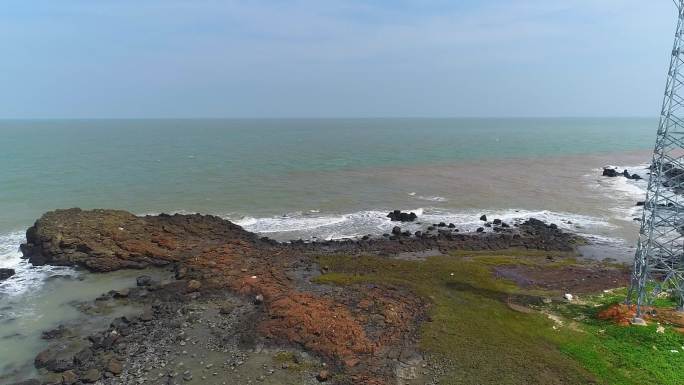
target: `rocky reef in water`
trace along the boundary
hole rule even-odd
[[[16,274],[15,270],[10,268],[0,268],[0,281],[4,281],[4,280],[8,279]]]
[[[78,266],[96,272],[164,266],[175,271],[175,282],[159,286],[143,277],[132,292],[108,294],[103,300],[126,298],[143,304],[147,312],[135,319],[119,319],[107,330],[90,337],[87,345],[65,356],[53,351],[42,352],[35,365],[49,371],[55,381],[117,383],[113,380],[121,375],[123,383],[136,383],[141,373],[135,371],[140,341],[160,334],[158,341],[178,342],[175,335],[187,329],[191,318],[183,307],[191,303],[230,303],[241,310],[237,313],[228,311],[241,340],[248,339],[253,343],[280,346],[293,346],[319,358],[328,368],[318,373],[318,381],[328,381],[331,372],[344,374],[337,383],[362,384],[396,384],[397,372],[418,356],[418,328],[427,318],[429,304],[408,290],[380,285],[350,285],[343,289],[312,283],[312,278],[326,266],[317,266],[316,255],[373,255],[388,256],[436,250],[445,253],[454,250],[492,250],[514,248],[563,251],[571,251],[584,240],[533,218],[514,227],[499,221],[490,225],[496,232],[459,233],[452,225],[412,234],[399,231],[390,237],[335,241],[281,243],[253,234],[226,220],[210,215],[180,215],[136,216],[124,211],[67,209],[45,213],[27,232],[27,243],[21,246],[22,254],[34,265]],[[221,318],[223,305],[217,305],[209,313],[215,323],[227,330],[227,318]]]

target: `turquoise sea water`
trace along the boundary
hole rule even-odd
[[[605,119],[342,119],[320,120],[80,120],[0,121],[0,234],[25,227],[46,210],[65,207],[111,207],[127,209],[137,213],[181,210],[259,216],[313,209],[341,213],[364,209],[387,208],[402,201],[387,186],[382,176],[335,182],[334,176],[357,171],[365,173],[403,167],[426,167],[503,159],[539,159],[575,155],[620,153],[651,149],[657,120],[653,119]]]

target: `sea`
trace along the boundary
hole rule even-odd
[[[602,166],[611,165],[647,177],[658,122],[656,118],[552,118],[478,119],[378,118],[374,119],[288,119],[0,120],[0,267],[16,268],[17,275],[0,284],[0,375],[28,370],[25,363],[42,345],[38,331],[76,314],[69,306],[75,295],[124,285],[118,279],[93,279],[86,273],[64,267],[33,267],[20,258],[19,245],[25,241],[25,231],[45,211],[68,207],[124,209],[139,215],[165,213],[201,213],[219,215],[255,232],[281,241],[339,239],[387,233],[394,225],[385,215],[394,208],[417,213],[421,224],[404,225],[412,231],[434,222],[454,223],[461,230],[473,230],[481,225],[481,215],[513,222],[535,217],[582,235],[601,247],[588,253],[588,257],[629,262],[634,253],[640,210],[635,203],[644,199],[646,181],[601,177]]]

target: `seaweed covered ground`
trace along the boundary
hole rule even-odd
[[[38,374],[32,383],[171,384],[376,384],[684,384],[684,336],[678,329],[684,325],[653,319],[647,327],[625,326],[604,314],[622,300],[630,272],[623,265],[578,259],[574,248],[585,241],[552,225],[532,220],[516,226],[494,227],[497,231],[467,234],[446,231],[424,234],[400,234],[387,238],[314,243],[280,243],[251,234],[221,218],[198,215],[168,215],[137,217],[123,211],[70,209],[47,213],[28,231],[23,253],[34,264],[74,265],[98,272],[155,266],[173,271],[173,279],[158,283],[142,277],[129,291],[107,293],[84,307],[127,306],[141,309],[139,316],[115,318],[108,329],[82,336],[74,324],[50,332],[50,345],[35,358]]]
[[[609,289],[615,285],[611,280],[591,280],[594,275],[609,277],[625,270],[608,264],[588,265],[562,253],[538,252],[527,250],[501,250],[484,252],[457,252],[450,255],[431,257],[421,261],[400,261],[376,257],[354,257],[328,256],[319,258],[320,263],[329,267],[329,273],[318,278],[319,282],[349,286],[372,283],[401,287],[409,287],[431,304],[428,320],[420,328],[420,348],[435,359],[448,364],[441,384],[684,384],[684,335],[677,330],[678,325],[660,325],[655,322],[646,327],[621,326],[610,320],[599,320],[598,313],[624,300],[625,289]],[[524,266],[533,271],[549,271],[549,276],[574,276],[581,269],[586,273],[576,281],[559,285],[557,281],[521,286],[510,280],[498,278],[496,272],[503,268]],[[624,275],[616,284],[621,285],[625,283]],[[588,282],[588,292],[580,282]],[[573,293],[571,301],[564,296]],[[666,308],[674,304],[662,303]],[[614,272],[607,275],[601,271]]]

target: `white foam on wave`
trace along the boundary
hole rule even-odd
[[[77,276],[78,274],[74,269],[69,267],[49,266],[33,266],[26,260],[21,258],[21,253],[19,249],[20,244],[25,241],[25,236],[23,232],[17,231],[5,234],[0,234],[0,267],[5,268],[11,268],[15,270],[16,274],[8,279],[0,283],[0,296],[15,296],[23,293],[35,291],[42,286],[45,280],[53,276],[60,275]]]
[[[262,233],[274,233],[290,231],[300,231],[311,230],[322,227],[334,225],[342,222],[346,220],[345,216],[332,217],[304,216],[288,215],[286,216],[261,218],[245,217],[234,222],[247,230]]]
[[[251,217],[234,218],[226,217],[247,230],[281,240],[306,239],[304,240],[353,238],[366,235],[377,236],[390,232],[394,226],[399,226],[405,231],[416,232],[439,222],[452,223],[461,231],[468,232],[474,231],[484,223],[478,218],[484,214],[491,220],[497,218],[511,224],[520,223],[531,218],[536,218],[549,223],[555,223],[562,229],[584,235],[589,235],[599,231],[609,230],[615,226],[602,219],[588,216],[561,212],[518,210],[475,210],[451,211],[434,208],[418,208],[416,209],[405,209],[401,211],[417,213],[418,219],[414,222],[392,222],[387,216],[388,210],[369,210],[339,215],[322,215],[312,216],[307,214],[257,218]]]
[[[596,169],[594,175],[600,175],[590,185],[591,188],[598,191],[604,196],[614,202],[611,210],[614,214],[614,219],[630,222],[636,217],[640,217],[642,207],[636,206],[636,202],[644,200],[647,189],[648,181],[649,163],[637,165],[616,167],[620,170],[628,169],[630,173],[640,175],[642,180],[632,180],[621,176],[610,178],[600,176],[602,169]]]
[[[437,196],[424,196],[420,195],[422,196],[417,196],[416,199],[432,202],[446,202],[449,200],[448,199],[443,197]]]

